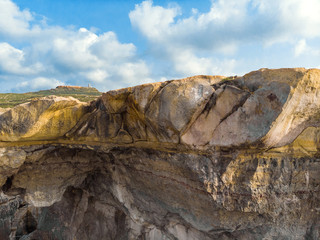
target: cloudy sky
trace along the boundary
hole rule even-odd
[[[295,67],[320,68],[320,0],[314,0],[193,0],[156,0],[152,1],[120,0],[0,0],[0,92],[21,92],[52,88],[58,85],[75,85],[86,86],[88,83],[102,91],[141,84],[147,82],[161,81],[201,74],[216,75],[241,75],[250,71],[265,67],[270,68]]]

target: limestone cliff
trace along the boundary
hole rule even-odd
[[[0,109],[0,184],[2,188],[0,195],[0,239],[225,239],[320,239],[320,69],[262,69],[240,77],[199,76],[178,80],[149,84],[106,92],[100,98],[90,103],[83,103],[71,97],[45,97],[7,109]]]

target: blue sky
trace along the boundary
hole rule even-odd
[[[186,77],[199,74],[218,75],[242,75],[250,71],[262,68],[303,67],[310,68],[320,68],[320,0],[227,0],[179,1],[93,0],[31,0],[0,0],[0,74],[1,92],[22,92],[53,88],[58,85],[76,85],[85,86],[89,83],[102,91],[152,82]]]

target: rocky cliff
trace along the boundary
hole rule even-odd
[[[0,184],[2,188],[0,195],[0,239],[150,239],[320,239],[320,69],[275,69],[262,69],[241,77],[199,76],[178,80],[143,85],[104,93],[99,99],[90,103],[84,103],[70,97],[45,97],[0,112]]]

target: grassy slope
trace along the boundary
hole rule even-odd
[[[101,94],[97,89],[93,88],[81,87],[83,88],[74,88],[70,87],[72,88],[58,88],[47,90],[43,90],[36,92],[31,92],[19,94],[15,93],[0,93],[0,106],[1,108],[5,108],[12,107],[19,104],[30,101],[32,98],[36,98],[43,97],[51,95],[62,96],[71,96],[81,101],[86,102],[96,99],[97,97],[101,95]]]

